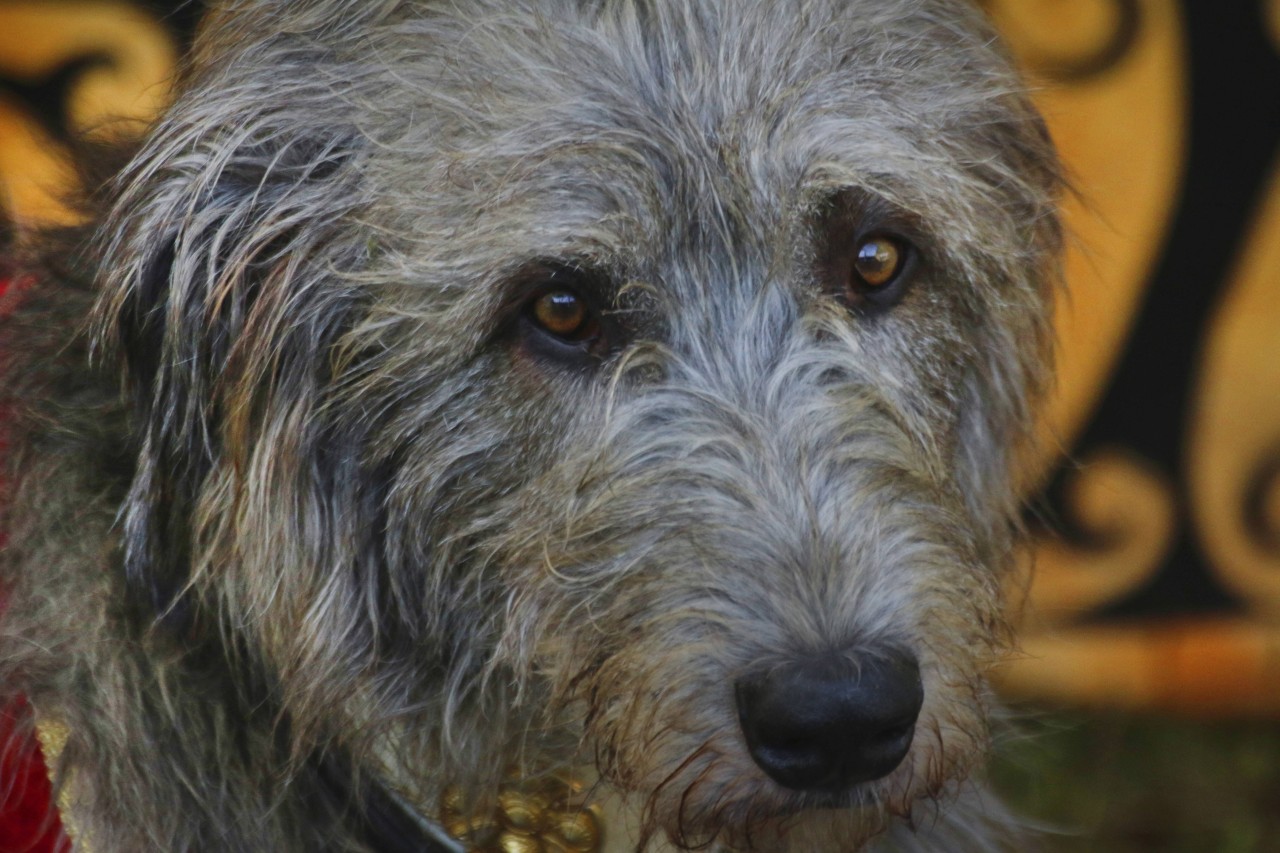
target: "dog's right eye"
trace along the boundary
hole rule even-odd
[[[523,355],[542,361],[569,366],[584,367],[607,358],[619,340],[618,330],[601,306],[609,289],[607,276],[586,266],[549,261],[532,264],[519,272],[513,282],[517,301],[508,304],[514,309],[515,324],[509,326]]]
[[[566,342],[578,343],[590,340],[599,335],[599,323],[583,298],[570,290],[552,290],[544,293],[533,300],[529,310],[531,320],[544,331]]]
[[[588,298],[576,290],[551,284],[538,292],[525,303],[520,322],[521,338],[526,352],[539,358],[567,364],[582,364],[607,357],[611,344],[599,312]]]

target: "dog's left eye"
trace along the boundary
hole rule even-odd
[[[871,318],[890,310],[905,297],[922,261],[918,246],[897,230],[890,230],[870,223],[892,221],[897,219],[870,205],[841,197],[833,201],[831,209],[822,211],[818,231],[819,241],[815,267],[816,276],[824,291],[860,316]]]
[[[857,246],[852,265],[852,272],[858,283],[866,287],[877,289],[889,286],[900,274],[905,263],[906,252],[897,240],[884,236],[875,236],[864,240]]]
[[[846,297],[856,304],[866,300],[882,300],[891,296],[895,285],[902,276],[910,261],[910,246],[903,241],[893,236],[879,234],[865,237],[857,241],[849,264]]]

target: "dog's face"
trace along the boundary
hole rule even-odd
[[[757,3],[541,0],[245,2],[213,16],[180,99],[129,171],[107,258],[101,326],[125,355],[145,439],[125,518],[130,575],[163,612],[234,638],[274,684],[299,740],[371,736],[395,787],[430,802],[447,783],[483,792],[512,765],[529,774],[587,765],[655,839],[769,849],[847,850],[965,776],[986,750],[986,671],[1005,640],[998,593],[1016,515],[1007,468],[1046,370],[1056,171],[1046,136],[975,11],[955,2],[796,0]]]

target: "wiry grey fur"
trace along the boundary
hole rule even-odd
[[[628,803],[650,844],[814,853],[883,849],[956,851],[997,847],[996,802],[966,781],[988,748],[986,671],[1008,643],[999,598],[1018,516],[1009,470],[1048,372],[1057,172],[1047,135],[977,11],[947,0],[233,0],[212,13],[173,105],[114,183],[83,267],[52,264],[26,293],[2,343],[18,398],[0,676],[72,733],[56,772],[77,800],[71,818],[96,851],[366,849],[360,794],[373,784],[433,814],[442,785],[461,785],[481,810],[511,766],[530,777],[571,765],[600,774],[595,793]],[[778,786],[755,766],[742,741],[731,685],[741,673],[821,652],[858,658],[890,643],[919,658],[925,698],[912,750],[897,770],[834,803]],[[877,229],[904,235],[918,250],[901,299],[879,311],[849,306],[824,265],[838,240]],[[566,275],[604,310],[614,346],[599,359],[548,352],[521,311],[550,275]]]

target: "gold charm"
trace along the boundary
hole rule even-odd
[[[448,788],[441,799],[441,823],[450,835],[467,845],[468,853],[599,853],[602,845],[602,831],[599,811],[596,807],[571,805],[582,793],[582,783],[561,777],[549,777],[532,782],[513,781],[500,790],[497,807],[491,815],[479,816],[467,814],[458,789]]]

